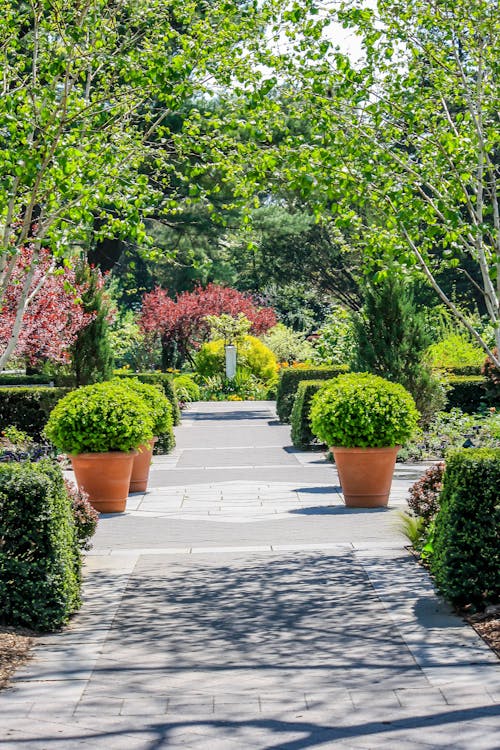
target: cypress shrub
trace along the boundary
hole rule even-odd
[[[94,317],[92,321],[78,333],[77,339],[71,348],[71,358],[76,380],[78,386],[109,380],[113,375],[114,359],[111,346],[109,325],[108,321],[111,309],[111,303],[104,288],[102,277],[99,270],[91,267],[83,262],[76,270],[76,282],[85,286],[81,295],[83,308],[86,313],[92,313]]]
[[[299,382],[293,406],[291,417],[291,438],[294,446],[301,449],[305,449],[318,440],[312,432],[310,418],[311,399],[318,390],[324,385],[325,381],[319,380]]]
[[[364,305],[361,313],[353,316],[355,340],[355,350],[352,363],[352,369],[359,372],[369,372],[401,385],[411,393],[415,400],[423,424],[428,424],[436,412],[442,409],[446,401],[444,389],[424,361],[424,353],[430,342],[422,314],[417,310],[411,286],[392,271],[380,281],[369,285],[364,290]]]
[[[61,627],[80,604],[81,562],[78,539],[70,500],[65,488],[62,472],[59,466],[47,460],[36,463],[13,463],[0,466],[0,593],[0,616],[3,624],[28,627],[40,631],[49,631]]]
[[[500,595],[500,506],[499,499],[500,477],[500,449],[484,449],[464,449],[450,453],[447,457],[442,491],[439,499],[440,508],[435,521],[432,555],[430,561],[432,573],[441,592],[453,603],[461,606],[470,604],[478,606],[498,602]]]
[[[336,366],[300,367],[281,370],[279,380],[277,392],[277,403],[276,405],[278,417],[282,422],[289,422],[298,386],[301,381],[308,380],[328,380],[335,377],[340,374],[346,372],[348,368],[345,365]]]
[[[36,387],[14,387],[12,388],[0,388],[0,424],[4,426],[12,425],[25,432],[36,441],[41,441],[42,433],[51,411],[57,403],[70,389],[66,388]]]

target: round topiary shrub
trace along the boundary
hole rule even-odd
[[[130,451],[151,440],[153,436],[154,419],[149,406],[143,398],[121,382],[103,382],[83,387],[71,392],[58,402],[49,417],[45,430],[47,436],[59,450],[72,455],[83,453],[100,453],[112,451]]]
[[[313,397],[310,415],[313,433],[329,446],[348,447],[392,447],[405,443],[416,429],[419,415],[412,397],[408,391],[400,385],[368,373],[343,374],[324,385]]]
[[[254,376],[263,381],[268,381],[275,377],[277,370],[277,360],[272,351],[261,341],[256,337],[247,335],[237,343],[237,355],[238,367],[248,370]],[[220,339],[203,344],[196,357],[196,370],[202,377],[210,377],[224,372],[225,361],[224,340]]]
[[[144,399],[148,407],[153,424],[153,431],[155,436],[159,436],[172,430],[173,426],[172,406],[160,386],[144,383],[135,378],[128,378],[124,380],[115,380],[110,382],[117,382],[119,385],[129,389]]]

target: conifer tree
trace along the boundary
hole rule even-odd
[[[424,423],[428,422],[434,412],[444,405],[444,392],[423,360],[424,351],[430,343],[423,316],[416,306],[412,286],[393,272],[389,272],[378,281],[367,284],[364,294],[364,305],[361,313],[354,315],[354,325],[355,345],[352,366],[357,371],[367,371],[401,384],[413,395]]]

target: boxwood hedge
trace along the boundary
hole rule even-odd
[[[310,414],[311,400],[314,395],[321,387],[326,382],[323,380],[314,380],[310,381],[301,381],[298,385],[291,416],[291,438],[294,446],[301,449],[305,449],[318,440],[311,431]]]
[[[431,571],[441,592],[452,602],[461,606],[470,604],[480,606],[489,603],[497,603],[500,598],[500,507],[499,497],[500,479],[500,449],[483,449],[463,449],[447,455],[442,491],[439,498],[440,508],[435,520],[433,549],[430,561]]]
[[[40,631],[51,631],[63,625],[80,604],[81,562],[78,539],[70,500],[66,491],[62,472],[58,465],[48,460],[35,463],[8,463],[0,466],[0,617],[3,624],[23,626]]]
[[[40,387],[13,387],[11,388],[0,388],[0,424],[4,426],[14,426],[25,432],[36,441],[40,441],[42,432],[48,419],[50,413],[56,404],[70,389],[64,388]]]
[[[300,382],[306,380],[327,380],[347,371],[347,366],[320,366],[316,367],[294,367],[281,370],[279,380],[277,392],[277,401],[276,408],[279,419],[283,422],[289,422],[297,389]]]

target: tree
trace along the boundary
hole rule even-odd
[[[112,313],[112,305],[104,287],[104,280],[99,270],[91,267],[82,261],[76,271],[76,279],[83,287],[81,298],[84,311],[92,316],[91,322],[77,333],[76,340],[71,348],[72,367],[75,374],[77,385],[85,385],[95,382],[104,381],[112,378],[114,361],[111,345],[109,324]]]
[[[207,316],[218,316],[226,314],[236,318],[241,313],[252,323],[251,334],[260,335],[276,324],[276,316],[271,308],[260,307],[253,301],[251,296],[232,289],[210,283],[205,289],[199,287],[192,292],[184,292],[177,296],[176,300],[172,299],[165,290],[158,288],[144,296],[140,324],[146,334],[156,333],[160,338],[163,352],[163,368],[174,367],[186,360],[192,362],[191,351],[208,338],[210,327]]]
[[[145,243],[144,217],[154,212],[175,214],[178,202],[176,179],[189,186],[190,195],[209,201],[209,190],[197,188],[200,176],[211,173],[214,165],[221,164],[222,174],[241,175],[239,164],[248,162],[251,143],[235,145],[234,134],[237,130],[238,106],[224,108],[206,119],[194,105],[179,128],[174,117],[188,99],[204,101],[231,84],[231,97],[253,95],[255,112],[265,85],[262,65],[266,60],[265,28],[278,4],[271,0],[260,3],[229,3],[219,0],[206,4],[191,0],[65,0],[18,2],[7,0],[2,5],[2,23],[0,29],[0,66],[2,70],[2,95],[0,103],[0,305],[13,275],[18,256],[29,240],[32,246],[31,262],[18,301],[13,332],[0,357],[0,371],[14,349],[21,329],[34,276],[42,265],[42,248],[48,249],[54,262],[45,270],[47,279],[60,258],[71,258],[77,245],[87,246],[89,233],[97,228],[98,237],[126,237],[132,242]],[[181,174],[177,166],[189,157],[190,169]]]
[[[407,280],[400,278],[394,272],[390,272],[375,283],[366,286],[364,305],[361,313],[354,316],[354,351],[352,361],[353,369],[359,372],[367,371],[402,385],[412,393],[424,423],[428,423],[435,412],[443,406],[445,399],[444,392],[438,381],[433,378],[429,369],[423,362],[424,352],[430,342],[423,317],[416,308],[411,287]]]
[[[93,318],[93,313],[84,310],[81,299],[86,290],[85,285],[77,282],[74,271],[64,267],[51,271],[52,261],[50,253],[44,249],[40,249],[38,263],[34,273],[30,273],[34,249],[29,245],[18,252],[10,278],[10,282],[5,290],[2,311],[0,318],[0,346],[5,348],[12,339],[12,332],[16,324],[19,299],[26,287],[26,279],[31,279],[27,292],[28,305],[13,354],[25,357],[31,366],[48,359],[57,362],[67,362],[69,358],[68,351],[75,341],[80,331],[90,324]]]
[[[452,268],[469,283],[469,289],[480,294],[495,332],[496,344],[500,347],[500,239],[498,102],[500,98],[500,79],[498,75],[498,50],[500,46],[500,25],[497,3],[490,0],[438,0],[431,2],[379,0],[376,11],[360,0],[348,0],[328,15],[362,35],[365,59],[354,63],[324,38],[316,42],[311,34],[300,66],[293,66],[286,102],[287,111],[293,108],[312,124],[303,149],[289,131],[280,152],[290,176],[306,193],[315,194],[319,208],[334,220],[339,231],[348,230],[359,248],[381,269],[392,260],[419,269],[442,300],[499,366],[500,362],[487,342],[438,281],[441,268]]]

